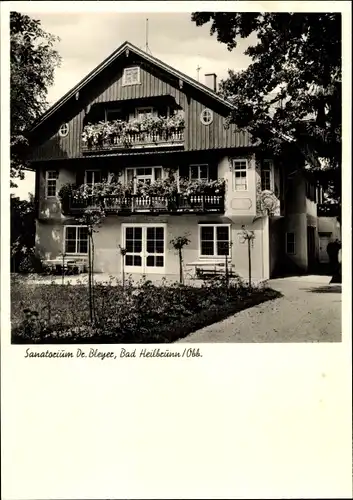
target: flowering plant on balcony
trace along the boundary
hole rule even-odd
[[[107,142],[113,142],[114,138],[118,138],[128,145],[134,139],[134,135],[142,133],[153,134],[160,134],[167,133],[184,128],[185,123],[183,111],[181,110],[168,118],[160,116],[146,116],[141,119],[136,118],[129,121],[116,120],[109,122],[101,121],[95,124],[90,123],[85,126],[82,133],[82,142],[90,147],[100,145]]]
[[[149,184],[141,182],[137,183],[136,188],[136,194],[140,196],[153,196],[170,197],[177,194],[178,190],[176,181],[169,178],[159,179]]]
[[[181,178],[179,182],[180,191],[186,194],[187,196],[192,195],[200,194],[219,195],[224,195],[225,191],[225,179],[215,180],[192,180]]]

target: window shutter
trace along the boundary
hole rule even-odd
[[[126,171],[126,176],[127,182],[129,182],[133,180],[134,174],[134,169],[130,168],[129,167]]]
[[[218,178],[218,174],[217,169],[218,171],[217,165],[213,164],[209,164],[209,180],[217,180]]]
[[[105,168],[101,170],[101,182],[107,182],[108,180],[108,169]]]
[[[162,178],[162,168],[160,167],[155,167],[154,171],[155,179],[156,180],[158,180]]]

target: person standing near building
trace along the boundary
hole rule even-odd
[[[335,242],[332,242],[332,245],[329,249],[329,243],[327,247],[327,252],[329,256],[332,269],[332,278],[330,283],[342,283],[341,270],[341,254],[342,254],[340,241],[336,238]],[[331,258],[330,256],[331,253]]]
[[[330,273],[334,274],[337,270],[338,260],[338,254],[340,247],[340,245],[338,239],[334,240],[336,241],[331,241],[327,246],[326,250],[329,258],[330,268]]]

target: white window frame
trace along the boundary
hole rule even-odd
[[[157,110],[152,106],[146,106],[144,107],[136,107],[135,110],[135,118],[139,119],[139,115],[141,111],[145,111],[150,110],[150,113],[152,116],[156,116],[157,114]]]
[[[234,191],[245,192],[249,191],[248,173],[249,167],[248,160],[245,158],[234,158],[232,159],[232,163],[233,169],[232,167],[233,173],[233,185]],[[235,173],[240,171],[241,172],[246,172],[246,177],[245,175],[246,183],[246,188],[244,189],[238,189],[235,181],[236,177]],[[240,169],[235,169],[235,164],[236,164],[241,162],[245,162],[246,166],[244,168]]]
[[[87,183],[87,172],[100,172],[101,181],[100,182],[102,182],[102,172],[98,169],[87,169],[86,171],[85,169],[84,179],[84,183],[85,185],[89,185],[93,186],[99,182],[96,182],[95,182],[94,178],[95,176],[93,174],[93,182],[91,183]]]
[[[57,187],[58,175],[58,171],[56,170],[48,170],[46,171],[45,186],[45,195],[46,199],[52,199],[57,198],[57,194],[58,190]],[[49,195],[48,193],[49,181],[55,181],[55,194],[53,195]],[[49,178],[49,174],[53,174],[54,173],[55,174],[55,178]]]
[[[263,191],[262,184],[262,172],[265,171],[269,171],[270,173],[270,191],[274,191],[274,164],[273,160],[268,159],[264,159],[262,164],[261,171],[261,188]]]
[[[212,110],[208,108],[205,108],[201,111],[200,116],[200,120],[203,125],[207,126],[213,123],[213,112]],[[209,117],[209,121],[208,122],[205,118],[205,116],[207,113]]]
[[[79,252],[77,251],[79,239],[78,238],[78,228],[87,227],[86,225],[65,225],[63,231],[64,229],[63,248],[63,254],[71,256],[71,255],[80,256],[87,256],[88,254],[88,235],[87,238],[87,252]],[[76,251],[74,252],[66,252],[66,242],[67,228],[76,228],[76,238],[75,243]]]
[[[62,123],[59,129],[59,136],[63,138],[67,136],[69,132],[69,124],[67,123]]]
[[[204,163],[205,164],[190,164],[189,167],[189,178],[190,182],[192,180],[191,173],[191,168],[194,167],[198,167],[198,179],[196,180],[200,180],[200,167],[207,167],[207,182],[209,179],[209,165]]]
[[[214,252],[217,251],[217,241],[218,241],[216,237],[217,233],[216,228],[219,227],[228,227],[229,238],[228,242],[229,244],[227,257],[231,257],[231,245],[232,239],[231,228],[231,224],[223,224],[198,224],[199,230],[198,228],[199,235],[198,233],[199,243],[199,259],[224,259],[226,255],[218,255]],[[213,234],[214,238],[213,241],[214,251],[213,255],[202,255],[201,236],[201,227],[213,227]]]
[[[128,171],[133,171],[133,180],[135,184],[139,181],[139,176],[137,172],[139,169],[146,168],[150,168],[152,169],[152,173],[149,177],[149,175],[145,175],[142,177],[149,178],[150,176],[151,183],[156,181],[155,174],[155,169],[161,169],[161,179],[163,179],[163,167],[160,165],[156,165],[154,166],[147,166],[131,167],[127,167],[126,170],[126,184],[128,181]]]
[[[122,86],[138,85],[141,84],[141,68],[138,66],[129,66],[131,67],[124,68],[122,80]],[[132,69],[136,69],[138,70],[138,74],[137,81],[132,83],[128,82],[126,82],[126,72],[129,70],[134,70]]]
[[[296,253],[296,240],[295,233],[290,231],[288,232],[286,232],[286,236],[285,240],[286,246],[285,251],[286,249],[286,254],[291,255],[295,255]],[[294,235],[293,236],[293,251],[291,252],[288,251],[288,234]]]
[[[121,233],[122,231],[121,239],[123,248],[126,248],[126,228],[142,228],[142,246],[140,254],[141,258],[142,266],[129,266],[125,264],[125,271],[129,273],[148,274],[164,274],[166,269],[167,247],[167,223],[122,223],[121,226]],[[147,246],[147,228],[163,228],[164,232],[164,243],[163,254],[150,254],[155,255],[163,256],[163,260],[164,266],[162,267],[153,266],[147,267],[147,259],[148,253],[146,248]],[[125,259],[125,256],[122,256],[122,259]],[[136,253],[133,255],[137,255]]]

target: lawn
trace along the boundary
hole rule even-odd
[[[142,279],[138,284],[128,281],[123,288],[121,284],[105,283],[96,284],[94,288],[94,321],[90,322],[90,314],[87,285],[32,284],[13,281],[11,287],[11,296],[12,342],[29,344],[94,343],[164,343],[173,342],[205,326],[219,321],[244,309],[281,296],[279,292],[266,287],[247,287],[239,280],[235,280],[228,286],[221,280],[213,280],[204,283],[201,287],[180,285],[176,283],[164,283],[157,285]]]

